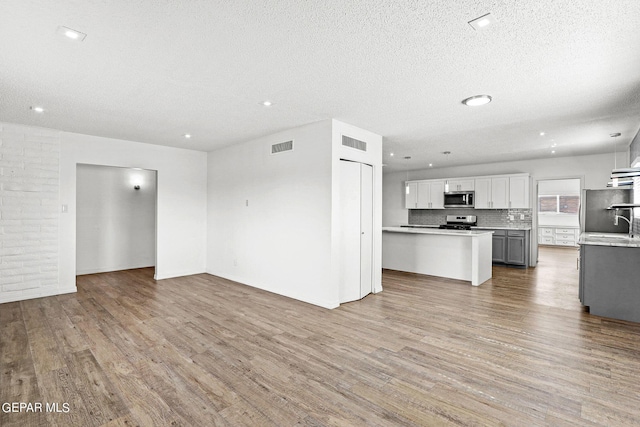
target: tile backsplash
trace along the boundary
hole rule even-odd
[[[532,227],[532,209],[468,209],[462,208],[460,209],[409,209],[408,223],[414,225],[435,225],[444,224],[446,221],[445,217],[448,215],[477,215],[477,226],[484,227]],[[514,220],[510,220],[510,215],[513,215]],[[524,219],[521,219],[521,215],[524,215]]]

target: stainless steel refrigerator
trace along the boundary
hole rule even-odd
[[[629,231],[629,227],[627,222],[622,220],[618,221],[618,225],[614,225],[615,210],[606,209],[613,204],[624,203],[630,203],[632,197],[631,190],[627,188],[608,188],[606,189],[582,190],[582,196],[580,202],[580,224],[581,232],[625,233]],[[628,218],[630,214],[629,210],[621,210],[617,213]]]

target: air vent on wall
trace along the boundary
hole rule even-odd
[[[292,151],[293,149],[293,140],[292,140],[284,142],[271,145],[271,154],[279,154],[285,152]]]
[[[343,135],[342,138],[342,145],[363,151],[367,151],[366,145],[367,146],[366,142],[362,141]]]

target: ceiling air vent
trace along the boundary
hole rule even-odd
[[[343,135],[342,138],[342,145],[363,151],[367,151],[366,144],[367,146],[366,142],[362,141]]]
[[[293,140],[292,140],[284,142],[271,145],[271,154],[279,154],[285,152],[292,151],[293,149]]]

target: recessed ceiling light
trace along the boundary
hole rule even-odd
[[[44,112],[44,108],[39,106],[31,106],[30,109],[35,112],[39,113],[43,113]]]
[[[393,151],[392,153],[391,151],[390,156],[392,156],[393,158],[394,154]]]
[[[544,136],[545,134],[546,133],[542,131],[538,134],[541,136]]]
[[[496,21],[494,17],[489,13],[487,13],[487,14],[472,20],[468,22],[470,26],[476,30],[480,30],[485,28],[490,25],[495,23]]]
[[[266,101],[261,102],[260,104],[266,107],[269,107],[273,105],[271,101],[266,100]]]
[[[551,145],[552,148],[557,146],[557,144],[555,143]]]
[[[193,136],[190,134],[184,134],[184,136],[183,134],[184,138],[189,139]]]
[[[488,95],[477,95],[465,99],[461,102],[464,104],[468,106],[479,106],[487,104],[492,101],[492,97]]]
[[[554,150],[552,150],[551,153],[554,154],[557,152]]]
[[[86,38],[86,34],[76,30],[74,30],[70,28],[62,26],[58,26],[57,33],[71,40],[78,41],[82,41]]]
[[[429,167],[432,167],[434,165],[431,163],[429,163]]]
[[[621,136],[621,133],[612,133],[611,132],[610,137],[617,137]]]

